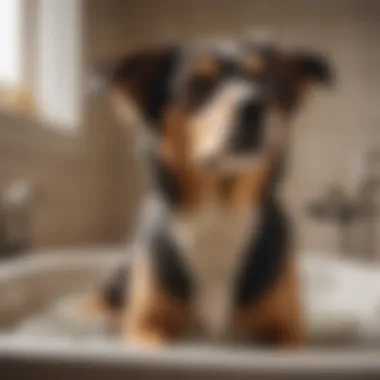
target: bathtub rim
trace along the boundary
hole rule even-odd
[[[117,342],[97,342],[93,341],[81,342],[45,337],[37,340],[28,338],[16,339],[12,334],[0,333],[0,362],[8,360],[26,360],[55,362],[75,364],[84,363],[98,365],[140,366],[161,369],[201,369],[217,371],[221,373],[225,371],[235,373],[253,373],[258,372],[283,375],[297,373],[327,374],[325,373],[361,375],[365,372],[380,373],[380,349],[352,349],[309,349],[299,352],[269,351],[258,349],[240,349],[175,346],[158,350],[135,347]],[[123,262],[128,263],[128,248],[112,247],[73,249],[52,250],[41,251],[3,262],[0,266],[0,286],[2,281],[14,280],[15,277],[56,267],[58,263],[74,267],[79,264],[87,265],[91,263],[97,266],[103,263],[116,265]],[[104,254],[105,248],[108,253],[105,258]]]

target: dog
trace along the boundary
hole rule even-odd
[[[110,97],[117,113],[127,125],[140,127],[147,137],[144,156],[154,183],[152,196],[147,204],[128,277],[118,275],[102,290],[104,304],[122,314],[123,331],[129,341],[147,345],[164,345],[189,335],[199,336],[213,342],[235,341],[268,343],[281,347],[298,347],[303,345],[305,337],[297,269],[294,257],[292,231],[289,219],[278,197],[278,190],[286,165],[290,124],[313,88],[318,85],[330,85],[333,79],[331,66],[324,56],[312,52],[283,50],[273,43],[250,39],[235,41],[208,41],[151,48],[130,54],[120,60],[110,79]]]

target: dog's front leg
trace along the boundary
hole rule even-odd
[[[251,338],[255,341],[277,348],[295,349],[304,346],[305,342],[305,335],[304,321],[300,293],[300,288],[297,271],[293,262],[288,262],[284,268],[278,280],[260,303],[249,306],[239,312],[236,322],[236,326],[240,335]]]
[[[283,273],[276,290],[273,295],[272,313],[272,329],[275,340],[279,347],[290,348],[292,349],[304,346],[306,342],[306,333],[301,293],[301,285],[299,279],[299,272],[294,258],[292,257],[290,262],[288,262]]]
[[[173,341],[177,338],[184,332],[187,318],[187,312],[184,306],[176,304],[171,301],[160,297],[152,299],[152,304],[147,307],[143,305],[127,310],[123,325],[123,336],[131,343],[149,347],[162,346]]]
[[[135,321],[131,323],[126,322],[125,330],[123,333],[125,339],[132,343],[140,346],[149,347],[157,347],[164,346],[170,340],[169,336],[165,333],[161,327],[157,325],[144,323],[139,323]]]
[[[157,346],[164,345],[178,337],[184,331],[188,318],[188,310],[186,304],[170,297],[155,280],[154,273],[150,270],[148,261],[137,264],[133,269],[133,276],[131,280],[129,292],[129,300],[123,321],[123,336],[130,342],[145,346]]]

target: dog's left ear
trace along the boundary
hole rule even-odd
[[[327,58],[319,54],[311,52],[298,52],[291,54],[288,60],[295,87],[295,95],[298,101],[302,101],[305,96],[307,96],[311,89],[316,85],[331,86],[334,82],[334,77],[331,65]]]
[[[130,113],[127,117],[130,121],[134,119],[137,113],[147,121],[151,126],[157,126],[162,116],[164,109],[168,102],[171,95],[171,80],[180,53],[179,48],[175,46],[146,50],[130,54],[120,60],[111,78],[111,85],[118,95],[119,102],[123,103],[126,109],[126,113]]]
[[[316,53],[306,52],[298,52],[293,54],[290,58],[290,62],[295,73],[300,79],[307,80],[311,82],[326,85],[331,85],[333,82],[333,77],[331,65],[327,59],[327,58],[322,55]]]

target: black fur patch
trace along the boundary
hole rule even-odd
[[[190,276],[186,269],[186,265],[181,262],[181,258],[177,248],[166,232],[160,230],[152,239],[150,251],[155,270],[155,274],[158,280],[169,295],[182,300],[189,300],[192,295],[192,289]]]
[[[235,295],[236,302],[239,307],[243,307],[258,301],[264,297],[271,286],[278,277],[288,250],[289,231],[290,229],[286,217],[278,204],[272,200],[268,200],[262,208],[262,215],[263,219],[258,236],[254,238],[251,244],[248,248],[248,254],[245,262],[241,262],[241,271],[237,285]]]
[[[265,105],[258,101],[251,101],[241,106],[238,116],[237,126],[234,130],[230,144],[232,152],[245,153],[259,149],[262,143],[264,131],[264,127]]]
[[[170,172],[158,156],[151,151],[147,152],[148,158],[148,162],[152,170],[154,180],[156,187],[163,198],[169,206],[174,207],[181,203],[181,193],[179,187],[175,178]]]
[[[308,78],[325,85],[332,85],[334,81],[332,70],[330,64],[324,56],[315,53],[305,52],[301,52],[294,55],[291,60],[296,74],[302,77]]]
[[[171,80],[176,68],[181,52],[180,46],[167,47],[164,51],[150,51],[136,54],[124,59],[113,73],[112,82],[130,94],[135,100],[140,107],[148,121],[156,127],[160,124],[165,106],[168,104],[171,97]]]

